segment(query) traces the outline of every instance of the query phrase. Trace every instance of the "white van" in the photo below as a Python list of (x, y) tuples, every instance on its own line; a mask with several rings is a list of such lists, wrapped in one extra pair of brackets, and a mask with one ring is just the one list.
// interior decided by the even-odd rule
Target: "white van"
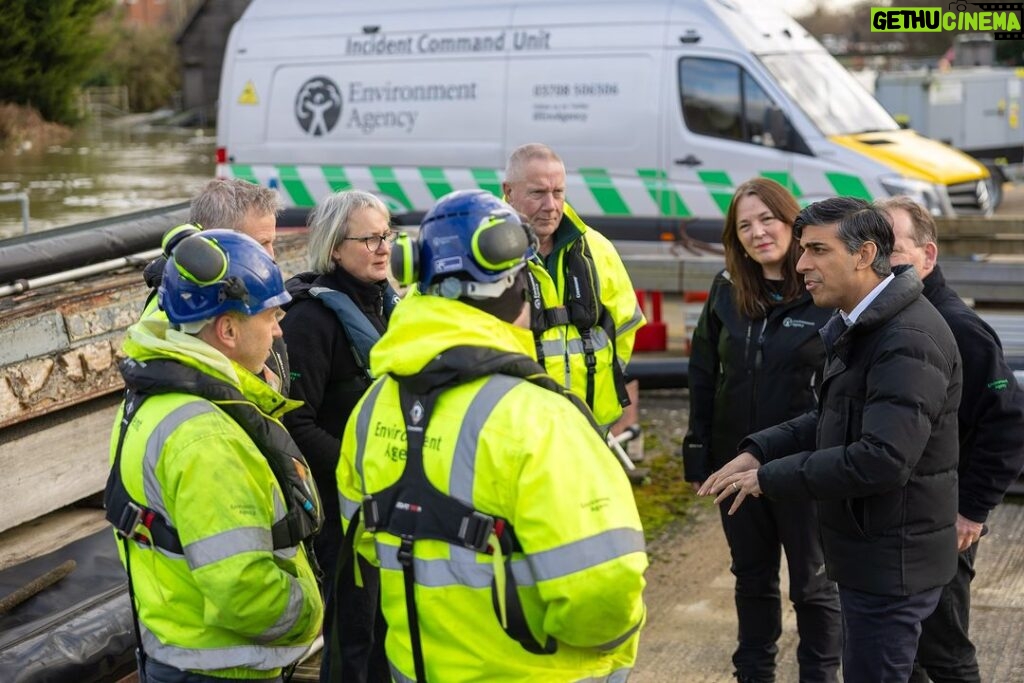
[(217, 175), (243, 178), (278, 188), (289, 206), (308, 208), (331, 191), (354, 186), (382, 196), (399, 218), (414, 219), (452, 189), (480, 187), (498, 194), (507, 154), (525, 142), (546, 142), (564, 158), (569, 173), (567, 198), (584, 218), (611, 237), (641, 239), (665, 236), (691, 220), (720, 222), (736, 185), (753, 176), (769, 176), (789, 187), (803, 204), (838, 194), (871, 198), (910, 193), (937, 215), (991, 214), (984, 167), (966, 155), (904, 129), (796, 22), (761, 0), (522, 0), (484, 3), (473, 0), (254, 0), (231, 32), (224, 60), (218, 118)]

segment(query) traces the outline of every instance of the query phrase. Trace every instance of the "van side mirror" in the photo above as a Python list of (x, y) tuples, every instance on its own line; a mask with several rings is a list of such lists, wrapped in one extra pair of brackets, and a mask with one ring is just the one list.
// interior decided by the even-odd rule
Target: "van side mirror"
[(767, 107), (764, 116), (764, 129), (766, 133), (770, 135), (773, 145), (777, 149), (788, 149), (791, 142), (791, 126), (786, 116), (782, 110), (775, 106)]

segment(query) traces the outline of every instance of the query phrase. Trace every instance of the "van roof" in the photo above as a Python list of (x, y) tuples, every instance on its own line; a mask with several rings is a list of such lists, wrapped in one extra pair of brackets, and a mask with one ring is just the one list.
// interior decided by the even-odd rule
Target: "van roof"
[[(453, 31), (470, 27), (505, 25), (552, 27), (581, 24), (615, 26), (653, 23), (689, 27), (701, 35), (704, 44), (717, 46), (738, 41), (748, 50), (756, 54), (822, 49), (810, 34), (788, 15), (766, 0), (573, 0), (520, 0), (485, 3), (473, 0), (351, 0), (341, 4), (337, 0), (253, 0), (243, 15), (245, 41), (277, 40), (300, 33), (306, 38), (339, 33), (339, 25), (329, 17), (346, 17), (352, 21), (342, 32), (356, 32), (360, 30), (409, 31), (421, 27), (424, 15), (447, 10), (459, 11), (430, 24), (435, 31), (440, 23)], [(670, 33), (665, 37), (675, 44), (676, 38)], [(309, 18), (322, 19), (311, 26)], [(380, 25), (383, 18), (388, 18), (388, 24)]]

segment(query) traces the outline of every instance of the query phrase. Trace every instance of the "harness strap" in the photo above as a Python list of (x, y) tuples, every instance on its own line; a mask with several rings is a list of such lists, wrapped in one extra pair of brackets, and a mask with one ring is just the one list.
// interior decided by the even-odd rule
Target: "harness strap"
[[(142, 643), (140, 622), (137, 609), (130, 565), (130, 556), (128, 540), (129, 535), (122, 532), (120, 527), (114, 525), (123, 547), (128, 585), (128, 590), (133, 622), (136, 647), (136, 658), (141, 682), (145, 683), (145, 666), (147, 657)], [(120, 475), (120, 464), (122, 451), (129, 422), (147, 396), (138, 394), (133, 395), (129, 394), (125, 403), (125, 407), (122, 417), (112, 470), (108, 477), (107, 494), (111, 488), (111, 480), (117, 471), (117, 483), (121, 484), (120, 489), (124, 490)], [(111, 509), (105, 499), (106, 515), (107, 519), (111, 521)]]

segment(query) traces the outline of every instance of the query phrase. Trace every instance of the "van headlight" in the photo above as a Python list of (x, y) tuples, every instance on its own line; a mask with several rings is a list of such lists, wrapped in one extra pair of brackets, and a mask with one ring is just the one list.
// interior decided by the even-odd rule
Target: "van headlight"
[(890, 175), (880, 178), (880, 183), (891, 196), (904, 195), (908, 196), (924, 207), (934, 216), (952, 216), (952, 207), (945, 187), (924, 181), (896, 175)]

